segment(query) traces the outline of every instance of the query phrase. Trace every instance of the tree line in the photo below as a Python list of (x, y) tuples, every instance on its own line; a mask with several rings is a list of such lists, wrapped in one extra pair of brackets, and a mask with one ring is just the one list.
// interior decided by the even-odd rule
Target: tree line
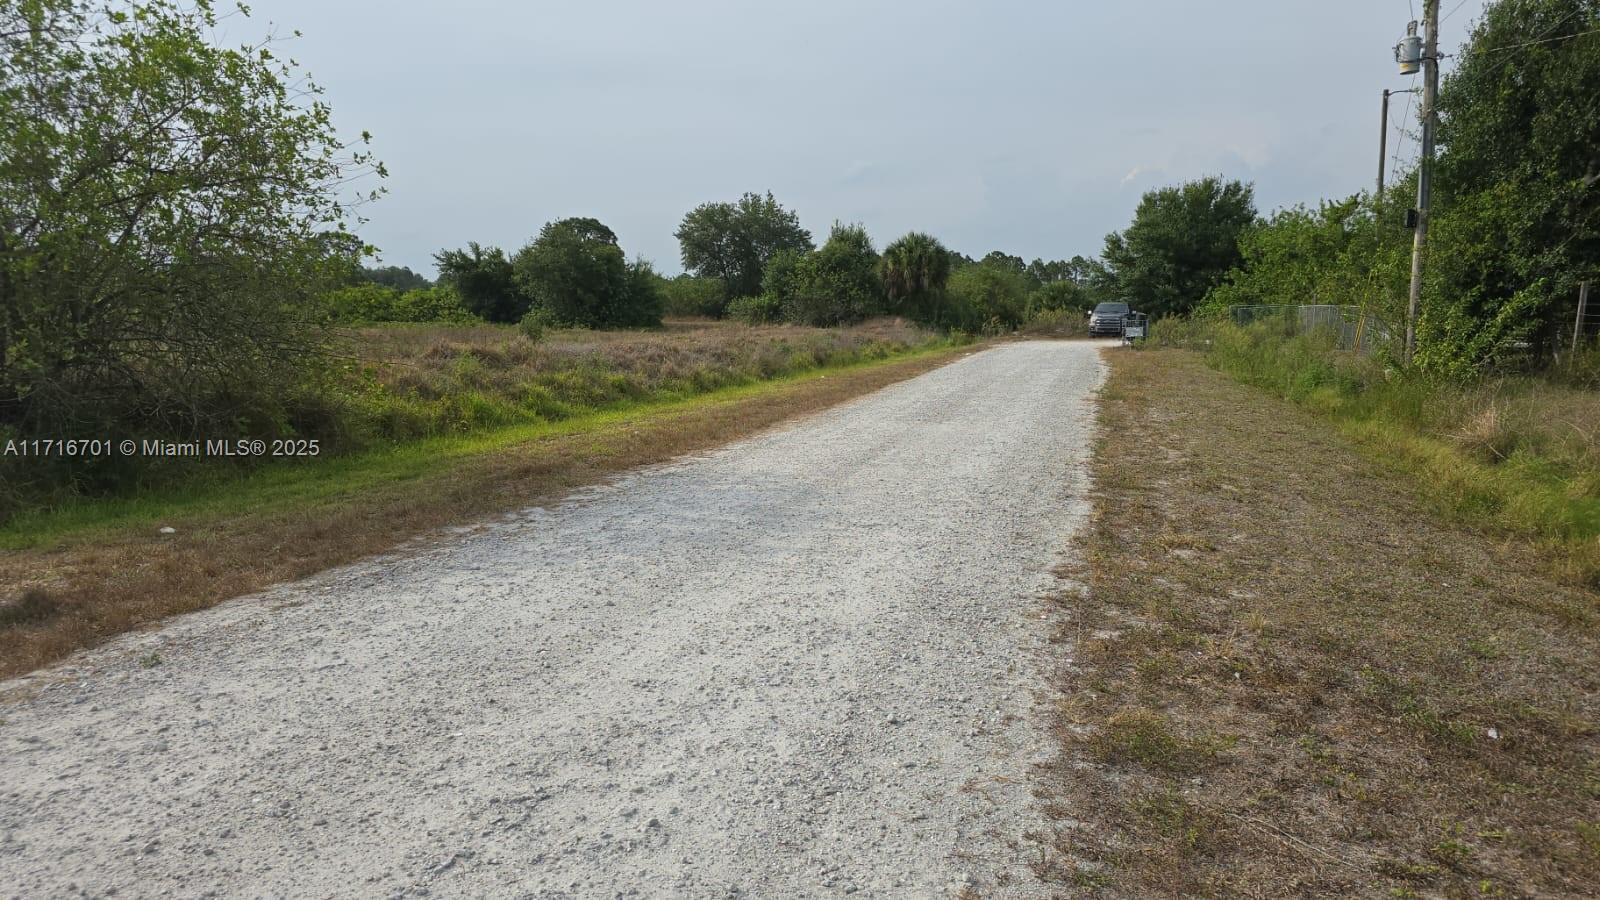
[(400, 287), (411, 280), (391, 269), (363, 271), (363, 285), (337, 294), (334, 302), (357, 318), (381, 305), (370, 300), (374, 295), (389, 297), (395, 317), (378, 321), (414, 321), (441, 286), (459, 296), (459, 313), (491, 322), (511, 323), (534, 317), (546, 323), (599, 328), (659, 325), (662, 315), (725, 317), (753, 324), (782, 322), (822, 327), (851, 324), (873, 316), (896, 314), (936, 328), (994, 332), (1010, 330), (1038, 313), (1087, 309), (1110, 294), (1105, 267), (1089, 259), (1029, 261), (997, 250), (977, 260), (951, 250), (931, 235), (914, 231), (886, 245), (881, 254), (862, 225), (836, 223), (819, 247), (794, 214), (769, 193), (747, 193), (735, 201), (705, 203), (686, 213), (677, 231), (684, 275), (664, 278), (645, 260), (626, 261), (613, 232), (595, 219), (566, 219), (546, 225), (535, 239), (514, 254), (476, 243), (437, 252), (438, 286)]

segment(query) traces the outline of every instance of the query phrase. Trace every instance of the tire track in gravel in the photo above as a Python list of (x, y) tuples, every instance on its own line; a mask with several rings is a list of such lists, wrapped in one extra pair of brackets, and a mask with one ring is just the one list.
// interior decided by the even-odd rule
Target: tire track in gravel
[(1029, 771), (1050, 749), (1034, 700), (1046, 669), (1042, 593), (1083, 516), (1094, 390), (1104, 377), (1096, 343), (1010, 343), (702, 457), (642, 470), (548, 508), (529, 509), (413, 553), (380, 557), (172, 621), (0, 686), (0, 882), (21, 897), (88, 894), (454, 896), (939, 895), (970, 887), (985, 895), (1036, 895), (1029, 830), (1048, 827), (1029, 790)]

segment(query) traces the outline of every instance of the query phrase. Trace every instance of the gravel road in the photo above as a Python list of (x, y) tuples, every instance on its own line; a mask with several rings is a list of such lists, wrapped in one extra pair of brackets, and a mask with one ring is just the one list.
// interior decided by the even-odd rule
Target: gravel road
[(1085, 513), (1084, 478), (1101, 363), (1095, 343), (1010, 343), (705, 456), (639, 471), (565, 500), (178, 619), (0, 686), (0, 894), (31, 898), (79, 894), (271, 896), (941, 896), (971, 887), (985, 896), (1035, 896), (1030, 831), (1047, 826), (1029, 790), (1030, 767), (1050, 752), (1038, 706), (1048, 613), (1038, 598)]

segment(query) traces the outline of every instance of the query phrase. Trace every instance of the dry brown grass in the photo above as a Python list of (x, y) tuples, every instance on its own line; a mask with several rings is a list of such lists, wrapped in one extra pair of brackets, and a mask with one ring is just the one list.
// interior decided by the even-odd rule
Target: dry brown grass
[(1445, 402), (1434, 413), (1437, 427), (1460, 448), (1486, 462), (1504, 462), (1520, 450), (1554, 461), (1573, 470), (1600, 470), (1600, 391), (1580, 389), (1528, 377), (1485, 381), (1440, 394)]
[(19, 598), (0, 608), (0, 677), (23, 673), (119, 633), (270, 585), (388, 550), (447, 525), (474, 522), (497, 512), (550, 500), (575, 487), (601, 481), (622, 470), (710, 448), (799, 415), (810, 413), (947, 363), (964, 350), (951, 349), (876, 365), (831, 371), (826, 377), (783, 383), (749, 395), (639, 412), (620, 423), (556, 435), (460, 459), (455, 465), (355, 494), (282, 509), (173, 522), (177, 534), (157, 535), (149, 528), (115, 530), (0, 555), (0, 597)]
[(671, 395), (688, 395), (865, 359), (879, 359), (936, 341), (936, 335), (901, 319), (879, 319), (851, 327), (827, 329), (785, 325), (758, 327), (707, 320), (676, 320), (659, 330), (619, 331), (558, 330), (536, 344), (507, 326), (393, 326), (356, 329), (348, 349), (362, 362), (348, 402), (337, 418), (367, 435), (354, 435), (356, 443), (460, 433), (533, 421), (556, 421), (612, 404)]
[(1593, 896), (1600, 881), (1600, 597), (1554, 580), (1526, 544), (1500, 542), (1435, 519), (1402, 476), (1382, 472), (1315, 416), (1215, 372), (1187, 351), (1117, 352), (1101, 408), (1102, 446), (1095, 465), (1097, 514), (1082, 540), (1088, 569), (1066, 574), (1059, 602), (1070, 623), (1057, 637), (1068, 659), (1059, 671), (1061, 757), (1047, 769), (1048, 803), (1063, 817), (1054, 858), (1039, 867), (1069, 893), (1120, 896)]

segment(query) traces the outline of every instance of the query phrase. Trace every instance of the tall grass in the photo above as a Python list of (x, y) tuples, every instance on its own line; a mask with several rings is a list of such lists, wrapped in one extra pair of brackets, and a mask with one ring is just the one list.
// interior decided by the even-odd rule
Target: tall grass
[(1462, 382), (1398, 372), (1375, 359), (1337, 350), (1331, 336), (1317, 333), (1289, 335), (1269, 325), (1242, 327), (1227, 323), (1161, 323), (1159, 344), (1202, 349), (1211, 365), (1333, 419), (1351, 437), (1386, 463), (1411, 475), (1442, 511), (1469, 524), (1529, 536), (1542, 544), (1554, 569), (1573, 580), (1600, 587), (1600, 392), (1587, 386), (1581, 366), (1542, 375), (1493, 376)]
[[(884, 359), (946, 343), (946, 339), (900, 320), (880, 320), (849, 328), (825, 329), (790, 326), (748, 327), (732, 323), (678, 322), (653, 331), (555, 331), (536, 343), (509, 325), (393, 325), (354, 329), (347, 334), (344, 369), (335, 381), (284, 405), (291, 411), (281, 430), (321, 442), (318, 459), (269, 464), (293, 466), (326, 464), (331, 458), (514, 427), (555, 423), (643, 403), (668, 402), (816, 370)], [(224, 481), (263, 460), (131, 459), (114, 457), (96, 460), (5, 460), (0, 479), (0, 525), (22, 514), (33, 516), (87, 499), (160, 493), (197, 481)], [(232, 440), (239, 435), (199, 435)]]

